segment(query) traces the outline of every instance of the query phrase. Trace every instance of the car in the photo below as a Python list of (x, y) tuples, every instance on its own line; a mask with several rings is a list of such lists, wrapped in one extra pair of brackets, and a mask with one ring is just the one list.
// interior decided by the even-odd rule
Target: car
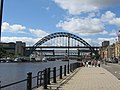
[(113, 58), (115, 59), (112, 59), (112, 63), (118, 63), (118, 59), (117, 58)]
[(109, 57), (106, 61), (109, 63), (112, 63), (112, 59), (110, 58)]
[(45, 57), (43, 57), (42, 61), (45, 62), (47, 62), (47, 58)]

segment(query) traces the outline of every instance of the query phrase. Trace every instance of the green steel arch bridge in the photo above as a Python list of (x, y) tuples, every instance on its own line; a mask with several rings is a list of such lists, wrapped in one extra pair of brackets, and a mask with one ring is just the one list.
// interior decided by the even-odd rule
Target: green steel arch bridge
[(98, 56), (98, 53), (99, 47), (92, 46), (84, 40), (78, 36), (75, 35), (67, 32), (55, 32), (57, 33), (53, 33), (44, 37), (41, 39), (36, 43), (32, 46), (28, 46), (24, 49), (26, 49), (25, 51), (27, 52), (25, 52), (27, 56), (31, 55), (32, 54), (36, 54), (34, 53), (38, 54), (38, 53), (40, 54), (35, 56), (38, 56), (43, 55), (44, 52), (44, 56), (49, 57), (58, 57), (62, 58), (63, 56), (63, 58), (67, 55), (69, 57), (73, 57), (71, 58), (76, 57), (74, 58), (79, 57), (80, 57), (84, 55), (84, 54), (88, 55), (89, 52), (89, 56)]

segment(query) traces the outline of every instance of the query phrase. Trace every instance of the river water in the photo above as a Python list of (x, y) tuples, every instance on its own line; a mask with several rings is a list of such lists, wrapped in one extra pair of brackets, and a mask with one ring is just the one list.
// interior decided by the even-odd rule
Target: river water
[[(21, 80), (26, 79), (27, 75), (28, 72), (32, 72), (32, 75), (35, 76), (36, 76), (38, 71), (41, 71), (45, 69), (46, 68), (51, 67), (51, 68), (55, 67), (59, 68), (59, 66), (67, 65), (69, 63), (65, 61), (60, 61), (60, 60), (58, 61), (53, 61), (43, 62), (27, 63), (0, 63), (0, 78), (1, 84), (2, 86), (8, 84), (12, 83), (13, 82)], [(20, 88), (22, 87), (18, 87), (14, 88), (2, 89), (3, 90), (27, 90), (25, 89)], [(77, 62), (75, 61), (70, 61), (70, 63)]]

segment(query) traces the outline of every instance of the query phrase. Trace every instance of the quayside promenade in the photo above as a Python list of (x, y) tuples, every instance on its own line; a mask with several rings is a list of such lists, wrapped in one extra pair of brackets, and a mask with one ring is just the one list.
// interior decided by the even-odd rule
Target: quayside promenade
[[(83, 67), (81, 68), (80, 68), (78, 72), (69, 80), (64, 84), (59, 87), (59, 90), (120, 90), (120, 82), (116, 77), (106, 70), (104, 68), (100, 67)], [(39, 90), (43, 90), (40, 88), (36, 89)], [(53, 90), (55, 89), (50, 89)], [(47, 90), (49, 90), (48, 88)]]

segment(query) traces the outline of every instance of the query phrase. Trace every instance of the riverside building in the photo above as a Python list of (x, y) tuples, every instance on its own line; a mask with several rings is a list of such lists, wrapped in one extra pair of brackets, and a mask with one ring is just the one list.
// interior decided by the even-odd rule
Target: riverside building
[(18, 56), (24, 56), (25, 55), (25, 51), (26, 43), (21, 41), (16, 41), (16, 43), (12, 42), (7, 43), (3, 42), (0, 42), (0, 48), (4, 49), (8, 55), (9, 54), (10, 54)]
[(106, 41), (102, 42), (102, 47), (100, 49), (100, 55), (101, 59), (106, 60), (108, 60), (110, 57), (110, 59), (114, 59), (115, 58), (120, 59), (120, 32), (119, 30), (118, 37), (118, 41), (116, 38), (116, 42), (111, 45), (110, 46), (109, 41)]

